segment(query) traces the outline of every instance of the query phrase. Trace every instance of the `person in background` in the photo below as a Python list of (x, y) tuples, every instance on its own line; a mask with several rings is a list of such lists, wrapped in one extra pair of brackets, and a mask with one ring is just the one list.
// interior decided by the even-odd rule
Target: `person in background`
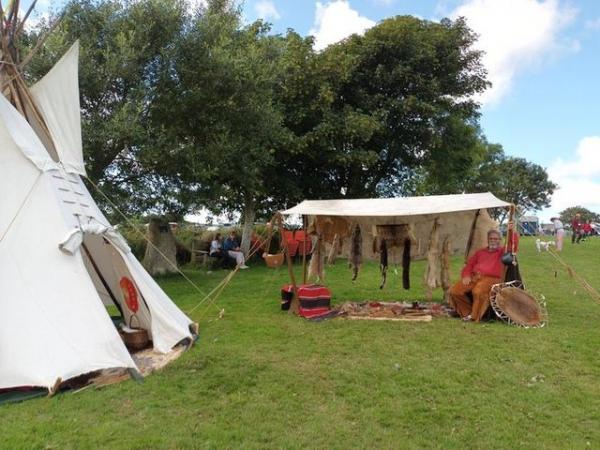
[(557, 252), (561, 252), (563, 247), (563, 243), (565, 231), (564, 230), (563, 224), (558, 217), (553, 217), (549, 220), (553, 223), (555, 239), (556, 249)]
[(249, 268), (245, 263), (245, 258), (243, 253), (241, 250), (239, 242), (237, 239), (236, 233), (232, 231), (227, 239), (223, 242), (223, 250), (227, 252), (228, 255), (236, 260), (237, 266), (241, 269), (245, 269)]
[(593, 230), (591, 222), (591, 219), (588, 220), (588, 221), (584, 223), (582, 227), (584, 239), (582, 240), (584, 240), (592, 235)]
[(222, 237), (220, 233), (216, 233), (215, 237), (211, 242), (209, 252), (209, 256), (214, 257), (220, 257), (225, 256), (222, 249)]
[(572, 230), (572, 244), (579, 243), (581, 239), (582, 228), (581, 215), (578, 213), (576, 213), (571, 222)]

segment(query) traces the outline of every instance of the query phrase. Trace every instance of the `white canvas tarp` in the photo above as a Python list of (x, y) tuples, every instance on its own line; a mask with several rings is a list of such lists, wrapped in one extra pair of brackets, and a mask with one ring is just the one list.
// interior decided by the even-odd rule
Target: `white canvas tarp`
[(85, 171), (82, 148), (78, 76), (78, 67), (79, 45), (77, 41), (48, 73), (43, 78), (30, 88), (31, 94), (47, 125), (59, 158), (67, 172), (85, 175)]
[(317, 215), (332, 216), (363, 217), (389, 217), (412, 216), (470, 211), (481, 209), (507, 207), (511, 204), (501, 200), (489, 193), (442, 195), (395, 198), (365, 199), (313, 200), (307, 200), (283, 212), (284, 215), (291, 215), (295, 214), (317, 216)]
[[(443, 195), (397, 198), (367, 199), (313, 200), (303, 202), (281, 213), (285, 215), (307, 215), (311, 224), (315, 218), (340, 217), (349, 224), (361, 226), (363, 258), (378, 258), (378, 254), (371, 251), (373, 241), (377, 234), (377, 225), (408, 225), (414, 240), (411, 251), (411, 260), (425, 258), (428, 248), (429, 239), (434, 222), (438, 224), (440, 244), (447, 238), (450, 242), (450, 254), (460, 254), (465, 252), (474, 221), (476, 225), (471, 251), (484, 245), (487, 231), (491, 228), (497, 228), (497, 223), (490, 218), (486, 209), (510, 207), (510, 203), (501, 200), (490, 193)], [(402, 257), (402, 248), (389, 248), (391, 261), (400, 261)], [(348, 255), (350, 242), (348, 234), (343, 241), (342, 253)]]

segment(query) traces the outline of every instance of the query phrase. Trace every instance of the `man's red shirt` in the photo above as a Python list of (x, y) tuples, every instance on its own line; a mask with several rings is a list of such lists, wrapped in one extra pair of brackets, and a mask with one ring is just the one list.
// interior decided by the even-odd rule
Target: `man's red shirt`
[(491, 251), (486, 247), (475, 252), (469, 259), (461, 274), (463, 278), (468, 276), (471, 277), (476, 274), (479, 274), (490, 277), (501, 278), (503, 273), (503, 265), (501, 261), (501, 257), (504, 252), (504, 248), (500, 247), (495, 250)]

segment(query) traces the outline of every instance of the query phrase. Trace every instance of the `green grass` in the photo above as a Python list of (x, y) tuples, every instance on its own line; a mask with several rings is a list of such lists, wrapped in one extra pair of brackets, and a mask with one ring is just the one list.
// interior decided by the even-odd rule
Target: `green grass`
[[(546, 328), (525, 330), (499, 323), (465, 324), (455, 319), (436, 319), (429, 323), (347, 321), (339, 319), (314, 324), (279, 311), (279, 287), (288, 281), (285, 268), (274, 271), (255, 265), (237, 275), (218, 301), (201, 319), (204, 307), (198, 308), (191, 317), (200, 321), (200, 341), (190, 352), (140, 385), (130, 381), (100, 389), (92, 389), (0, 407), (0, 441), (2, 448), (347, 448), (521, 448), (600, 448), (600, 370), (598, 321), (600, 305), (575, 284), (549, 254), (536, 254), (533, 239), (522, 239), (521, 271), (529, 288), (547, 298), (550, 321)], [(412, 291), (402, 291), (400, 277), (390, 276), (385, 291), (378, 291), (379, 278), (375, 264), (365, 266), (354, 286), (345, 262), (326, 269), (334, 301), (369, 299), (422, 299), (423, 262), (412, 263)], [(600, 249), (600, 238), (573, 247), (568, 241), (562, 257), (594, 286), (600, 288), (597, 260)], [(167, 293), (187, 312), (202, 298), (180, 277), (160, 280)], [(226, 272), (207, 273), (191, 270), (186, 273), (206, 291), (219, 282)], [(453, 274), (456, 279), (461, 258), (453, 260)], [(225, 308), (224, 318), (217, 320), (218, 309)]]

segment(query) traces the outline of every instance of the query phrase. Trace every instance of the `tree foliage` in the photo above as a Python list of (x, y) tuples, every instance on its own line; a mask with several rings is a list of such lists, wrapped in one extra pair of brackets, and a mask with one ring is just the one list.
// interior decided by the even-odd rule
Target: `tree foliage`
[[(158, 174), (155, 166), (144, 161), (143, 151), (151, 147), (167, 145), (161, 134), (148, 119), (148, 105), (152, 102), (157, 70), (170, 59), (169, 52), (180, 34), (185, 21), (185, 2), (177, 0), (149, 0), (127, 3), (115, 0), (98, 1), (88, 0), (75, 0), (66, 4), (59, 27), (54, 31), (28, 67), (28, 76), (32, 81), (45, 74), (75, 40), (80, 40), (80, 96), (84, 152), (88, 177), (99, 185), (125, 212), (136, 213), (152, 210), (161, 211), (181, 211), (181, 205), (173, 195), (175, 179), (167, 180)], [(44, 22), (28, 36), (32, 46), (46, 32), (49, 23)]]
[(306, 188), (313, 198), (346, 196), (350, 197), (389, 196), (408, 192), (409, 183), (419, 168), (428, 165), (435, 169), (443, 163), (461, 165), (463, 159), (470, 163), (472, 143), (465, 147), (455, 145), (460, 133), (472, 134), (478, 115), (478, 105), (468, 98), (488, 86), (479, 53), (471, 48), (476, 36), (467, 28), (463, 20), (432, 22), (407, 16), (387, 19), (361, 36), (355, 35), (313, 56), (305, 46), (304, 52), (312, 82), (303, 80), (300, 95), (288, 91), (285, 98), (293, 98), (295, 108), (290, 116), (286, 116), (286, 123), (301, 142), (299, 153), (292, 160), (295, 166), (307, 165), (310, 178), (317, 181)]
[[(478, 126), (479, 105), (471, 99), (489, 85), (479, 52), (472, 48), (477, 38), (462, 19), (433, 22), (403, 15), (385, 20), (360, 36), (355, 35), (318, 53), (314, 50), (312, 37), (302, 37), (291, 29), (284, 35), (271, 35), (269, 25), (260, 21), (245, 24), (236, 0), (209, 0), (191, 14), (184, 0), (73, 0), (67, 4), (62, 23), (30, 65), (28, 75), (33, 81), (44, 73), (77, 37), (81, 42), (80, 84), (85, 156), (90, 178), (126, 211), (136, 213), (172, 213), (175, 217), (202, 207), (221, 212), (242, 212), (247, 222), (305, 198), (367, 197), (489, 190), (527, 210), (547, 206), (555, 186), (542, 168), (525, 160), (506, 156), (500, 146), (487, 143)], [(48, 25), (44, 23), (29, 35), (31, 47)]]
[(482, 145), (487, 149), (484, 158), (472, 173), (471, 178), (466, 180), (465, 190), (472, 192), (484, 192), (489, 191), (501, 199), (515, 204), (521, 213), (538, 210), (550, 206), (551, 195), (558, 186), (549, 179), (546, 170), (541, 166), (521, 158), (506, 155), (501, 145), (488, 143), (483, 140)]

